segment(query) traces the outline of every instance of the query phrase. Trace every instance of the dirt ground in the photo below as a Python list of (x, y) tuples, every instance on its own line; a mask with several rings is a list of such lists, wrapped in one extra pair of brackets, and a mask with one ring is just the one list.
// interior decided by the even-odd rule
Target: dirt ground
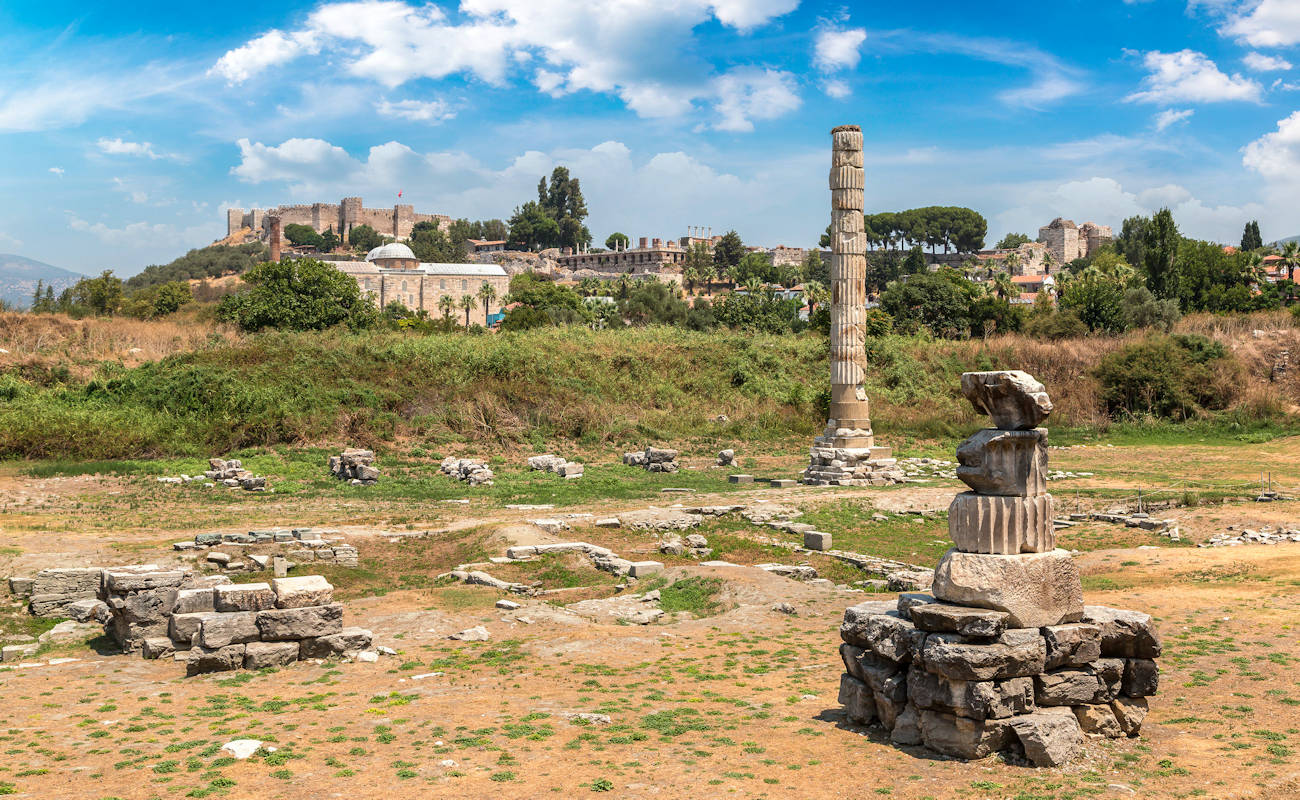
[[(720, 613), (697, 617), (683, 612), (649, 627), (586, 619), (564, 610), (565, 594), (524, 599), (519, 611), (497, 610), (495, 590), (431, 583), (348, 596), (345, 623), (373, 629), (377, 642), (399, 652), (373, 663), (301, 663), (276, 671), (185, 677), (176, 663), (115, 655), (99, 637), (59, 644), (30, 666), (0, 670), (6, 721), (0, 727), (0, 794), (47, 798), (228, 798), (536, 797), (607, 792), (618, 797), (891, 798), (1053, 800), (1088, 797), (1281, 799), (1300, 796), (1300, 544), (1222, 548), (1175, 547), (1150, 535), (1127, 547), (1085, 551), (1077, 557), (1092, 604), (1144, 610), (1156, 616), (1164, 638), (1161, 686), (1139, 740), (1089, 740), (1084, 758), (1063, 769), (1034, 769), (991, 759), (967, 763), (890, 745), (880, 730), (849, 725), (837, 706), (839, 617), (848, 604), (884, 597), (801, 583), (748, 567), (673, 566), (668, 577), (698, 576), (721, 579)], [(247, 530), (281, 513), (290, 525), (323, 509), (267, 502), (222, 508), (228, 522), (183, 527), (117, 526), (86, 511), (130, 506), (141, 482), (129, 477), (31, 478), (9, 469), (0, 474), (0, 575), (28, 574), (49, 566), (170, 561), (170, 542), (207, 530)], [(617, 512), (647, 504), (594, 502), (549, 512), (451, 505), (428, 510), (431, 536), (403, 545), (432, 552), (471, 530), (486, 531), (491, 549), (555, 539), (525, 522), (540, 515)], [(852, 496), (890, 512), (945, 509), (957, 484), (937, 482), (899, 490), (768, 490), (684, 498), (688, 504), (739, 503), (762, 497), (807, 508)], [(1291, 524), (1300, 522), (1300, 502), (1202, 506), (1169, 512), (1189, 539), (1202, 540), (1228, 524)], [(1085, 449), (1053, 452), (1053, 467), (1098, 471), (1097, 480), (1128, 488), (1131, 474), (1170, 469), (1163, 451)], [(350, 512), (349, 525), (335, 525), (365, 553), (393, 537), (381, 515)], [(578, 523), (562, 537), (629, 547), (629, 531), (608, 532)], [(222, 743), (252, 737), (275, 749), (238, 762), (218, 751)], [(449, 642), (447, 634), (481, 623), (492, 633), (487, 643)], [(1300, 442), (1266, 444), (1270, 457), (1294, 465)], [(1254, 467), (1234, 461), (1224, 471), (1245, 481)], [(775, 603), (792, 603), (794, 616), (772, 609)], [(595, 723), (565, 714), (603, 714)]]

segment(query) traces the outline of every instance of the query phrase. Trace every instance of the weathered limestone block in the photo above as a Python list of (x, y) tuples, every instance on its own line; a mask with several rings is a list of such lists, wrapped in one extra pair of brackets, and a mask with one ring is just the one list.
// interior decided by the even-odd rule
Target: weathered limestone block
[(270, 585), (265, 582), (214, 587), (214, 602), (218, 612), (250, 612), (275, 608), (276, 596)]
[(1040, 706), (1068, 706), (1103, 703), (1110, 701), (1110, 692), (1097, 673), (1090, 666), (1081, 668), (1064, 668), (1034, 676), (1035, 702)]
[(105, 571), (104, 583), (107, 591), (114, 594), (121, 594), (165, 588), (175, 588), (180, 586), (185, 578), (185, 572), (178, 570), (159, 570), (141, 571), (125, 569), (110, 569)]
[(174, 614), (170, 617), (168, 633), (169, 639), (176, 645), (177, 649), (187, 649), (191, 647), (200, 631), (204, 617), (208, 614), (217, 613), (212, 611), (198, 612)]
[(277, 578), (271, 582), (271, 588), (275, 595), (275, 607), (281, 609), (309, 607), (332, 603), (332, 585), (321, 575), (312, 576)]
[(929, 672), (954, 680), (985, 681), (1036, 675), (1042, 671), (1046, 655), (1045, 643), (1036, 629), (1013, 629), (1006, 631), (997, 639), (987, 643), (972, 643), (957, 634), (935, 633), (927, 635), (920, 652), (920, 665)]
[(886, 614), (895, 610), (895, 604), (888, 601), (866, 601), (846, 608), (840, 630), (843, 641), (865, 648), (871, 648), (870, 641), (867, 637), (866, 622), (871, 616)]
[(343, 628), (339, 633), (314, 638), (304, 639), (300, 642), (300, 659), (318, 658), (322, 659), (337, 656), (350, 655), (369, 648), (373, 640), (372, 631), (355, 627)]
[(927, 593), (921, 592), (903, 592), (899, 594), (896, 607), (898, 615), (905, 620), (910, 620), (911, 611), (914, 607), (936, 602), (933, 596)]
[(244, 669), (262, 669), (272, 667), (284, 666), (294, 662), (298, 659), (300, 647), (298, 642), (294, 641), (284, 642), (250, 642), (246, 646), (243, 662)]
[(168, 632), (168, 621), (178, 593), (177, 589), (160, 589), (152, 591), (135, 592), (125, 596), (112, 595), (109, 599), (112, 621), (110, 632), (119, 645), (128, 651), (140, 648), (144, 638), (166, 636)]
[(1046, 429), (1037, 428), (1029, 430), (984, 429), (963, 441), (956, 450), (959, 465), (956, 470), (957, 477), (978, 493), (986, 495), (1015, 496), (1037, 496), (1047, 492), (1047, 451), (1048, 433)]
[(938, 711), (979, 720), (1003, 718), (1029, 711), (1034, 708), (1034, 683), (1031, 677), (1020, 677), (997, 681), (972, 681), (950, 680), (917, 667), (911, 667), (907, 677), (908, 698), (918, 709)]
[(1090, 623), (1070, 623), (1065, 625), (1046, 626), (1040, 629), (1047, 646), (1047, 657), (1046, 668), (1050, 670), (1066, 666), (1085, 666), (1101, 657), (1101, 645), (1100, 626)]
[(954, 548), (948, 551), (936, 567), (932, 593), (938, 599), (958, 604), (1004, 611), (1010, 615), (1009, 625), (1016, 627), (1040, 627), (1081, 620), (1083, 613), (1082, 590), (1078, 571), (1067, 551), (1059, 549), (1046, 553), (1006, 555), (964, 553)]
[(214, 591), (213, 587), (200, 587), (202, 588), (182, 589), (178, 590), (174, 606), (172, 611), (173, 615), (180, 614), (191, 614), (215, 611)]
[(245, 652), (245, 644), (234, 644), (214, 649), (197, 647), (183, 654), (176, 654), (176, 659), (185, 661), (187, 677), (214, 672), (237, 670), (242, 665)]
[(1128, 697), (1147, 697), (1157, 693), (1159, 681), (1159, 670), (1155, 660), (1135, 658), (1126, 660), (1122, 681), (1122, 693)]
[(1148, 711), (1148, 704), (1145, 698), (1139, 698), (1117, 697), (1109, 706), (1125, 735), (1135, 737), (1139, 735), (1141, 726)]
[(849, 620), (847, 611), (845, 621), (841, 626), (841, 637), (851, 644), (869, 648), (879, 655), (892, 661), (903, 663), (910, 661), (913, 653), (917, 651), (925, 637), (925, 633), (916, 629), (912, 623), (891, 614), (875, 614), (868, 616), (860, 622)]
[(1099, 625), (1101, 629), (1101, 652), (1104, 657), (1138, 658), (1153, 659), (1160, 657), (1162, 647), (1159, 634), (1150, 615), (1136, 611), (1115, 609), (1099, 606), (1086, 606), (1084, 610), (1083, 621)]
[(101, 592), (103, 570), (99, 568), (55, 568), (40, 571), (33, 579), (31, 595), (83, 595), (96, 596)]
[(167, 637), (150, 637), (143, 640), (142, 647), (142, 657), (145, 659), (158, 659), (173, 655), (176, 651), (171, 639)]
[(897, 715), (893, 726), (890, 732), (890, 738), (893, 743), (899, 745), (920, 745), (923, 741), (920, 713), (916, 706), (909, 702), (901, 713)]
[(881, 681), (877, 687), (868, 682), (876, 708), (877, 715), (883, 726), (890, 729), (894, 727), (897, 717), (902, 713), (907, 702), (907, 674), (901, 671)]
[(237, 612), (229, 613), (213, 612), (201, 614), (198, 642), (203, 648), (216, 649), (257, 640), (260, 636), (256, 622), (256, 612)]
[(838, 702), (844, 707), (846, 715), (850, 721), (860, 725), (868, 725), (876, 720), (876, 708), (872, 691), (861, 681), (848, 674), (842, 674), (838, 697)]
[(75, 621), (84, 623), (92, 621), (107, 622), (110, 618), (110, 611), (108, 605), (100, 600), (91, 598), (73, 601), (66, 606), (65, 611), (66, 615)]
[(9, 590), (14, 597), (21, 598), (29, 598), (32, 594), (35, 583), (35, 579), (26, 577), (9, 577), (8, 582)]
[(841, 656), (849, 674), (865, 683), (874, 691), (890, 691), (894, 685), (888, 682), (905, 668), (901, 663), (882, 657), (872, 650), (844, 643), (841, 647)]
[(966, 759), (979, 759), (1005, 748), (1011, 740), (1012, 734), (1007, 720), (976, 720), (936, 711), (922, 710), (920, 714), (922, 739), (927, 748), (943, 754)]
[(1008, 724), (1021, 743), (1027, 758), (1037, 767), (1054, 767), (1064, 765), (1077, 754), (1082, 747), (1083, 735), (1078, 721), (1071, 708), (1047, 708), (1009, 719)]
[(1126, 664), (1125, 659), (1111, 658), (1100, 658), (1085, 666), (1092, 670), (1105, 687), (1110, 697), (1116, 697), (1121, 694), (1122, 686), (1122, 680)]
[(265, 641), (283, 641), (322, 637), (342, 633), (342, 605), (336, 603), (329, 605), (260, 611), (256, 613), (256, 626), (260, 633), (260, 638)]
[(1051, 552), (1056, 546), (1053, 523), (1054, 502), (1050, 493), (1031, 497), (996, 496), (965, 492), (957, 494), (949, 508), (949, 534), (959, 551), (971, 553), (994, 554), (1010, 554)]
[(997, 638), (1007, 629), (1008, 615), (1003, 612), (935, 602), (916, 606), (910, 609), (910, 619), (916, 628), (929, 632), (944, 632), (955, 633), (968, 637)]
[(979, 412), (988, 414), (993, 420), (995, 427), (1005, 430), (1028, 430), (1038, 427), (1052, 412), (1053, 407), (1043, 385), (1027, 373), (1017, 370), (972, 372), (962, 374), (961, 385), (963, 394)]
[(1114, 738), (1123, 737), (1125, 734), (1110, 705), (1080, 705), (1072, 709), (1081, 728), (1085, 733)]
[(648, 447), (644, 452), (646, 464), (653, 464), (668, 463), (676, 460), (679, 454), (677, 450), (666, 448)]

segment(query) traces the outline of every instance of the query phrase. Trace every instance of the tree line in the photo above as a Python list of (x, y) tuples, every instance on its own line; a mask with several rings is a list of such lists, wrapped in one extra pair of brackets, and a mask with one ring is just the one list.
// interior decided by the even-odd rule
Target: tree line
[[(864, 228), (870, 249), (901, 251), (924, 245), (933, 253), (942, 245), (944, 252), (973, 253), (983, 249), (988, 223), (981, 214), (969, 208), (957, 207), (932, 206), (896, 212), (884, 212), (864, 215)], [(820, 246), (827, 247), (831, 245), (829, 225), (820, 240)]]

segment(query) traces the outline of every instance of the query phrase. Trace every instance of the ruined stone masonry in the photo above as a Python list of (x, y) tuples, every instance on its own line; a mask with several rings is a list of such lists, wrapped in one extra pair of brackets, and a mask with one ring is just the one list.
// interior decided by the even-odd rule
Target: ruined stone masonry
[(863, 215), (865, 177), (863, 168), (862, 135), (858, 126), (841, 126), (832, 130), (832, 161), (829, 184), (832, 198), (831, 221), (831, 265), (830, 348), (831, 394), (829, 419), (823, 435), (816, 439), (810, 455), (810, 465), (802, 477), (806, 485), (884, 485), (905, 480), (889, 448), (874, 446), (867, 398), (863, 388), (866, 298), (865, 285), (867, 245)]
[(1149, 614), (1084, 605), (1079, 574), (1066, 550), (1055, 549), (1051, 495), (1046, 492), (1047, 431), (1039, 427), (1053, 407), (1042, 385), (1022, 371), (965, 373), (961, 391), (978, 411), (991, 415), (996, 427), (979, 432), (959, 445), (957, 476), (973, 490), (958, 495), (950, 509), (950, 532), (956, 544), (937, 565), (931, 593), (903, 593), (896, 602), (868, 602), (846, 609), (840, 630), (843, 665), (839, 697), (851, 722), (864, 725), (880, 723), (896, 745), (919, 746), (951, 757), (976, 759), (1000, 752), (1043, 766), (1059, 766), (1078, 756), (1086, 734), (1112, 738), (1137, 736), (1159, 682), (1160, 637)]
[(268, 217), (278, 217), (285, 226), (292, 224), (309, 225), (319, 234), (331, 229), (343, 238), (357, 225), (368, 225), (380, 234), (400, 239), (408, 239), (414, 226), (418, 222), (436, 222), (445, 232), (451, 223), (451, 217), (441, 214), (416, 213), (411, 205), (396, 205), (390, 209), (365, 209), (361, 197), (347, 197), (337, 204), (317, 203), (298, 205), (282, 205), (272, 209), (253, 209), (247, 212), (239, 208), (226, 209), (228, 237), (247, 227), (264, 239), (269, 233), (266, 222)]

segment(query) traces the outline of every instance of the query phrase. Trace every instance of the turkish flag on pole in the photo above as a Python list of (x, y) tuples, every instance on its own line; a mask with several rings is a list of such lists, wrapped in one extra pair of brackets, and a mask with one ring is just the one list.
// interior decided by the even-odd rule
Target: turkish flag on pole
[(402, 195), (402, 191), (400, 189), (397, 195), (399, 199)]

